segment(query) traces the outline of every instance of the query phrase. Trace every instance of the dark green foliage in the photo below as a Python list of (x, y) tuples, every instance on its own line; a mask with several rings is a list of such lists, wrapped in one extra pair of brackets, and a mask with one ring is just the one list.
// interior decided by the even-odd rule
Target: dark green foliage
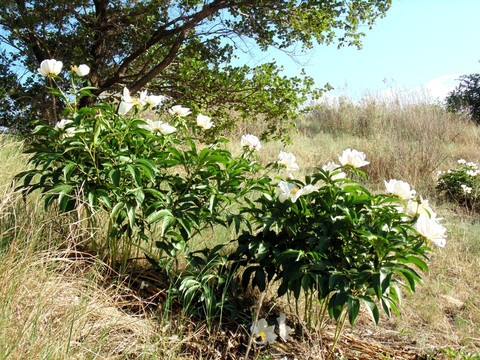
[(460, 77), (461, 83), (447, 96), (446, 101), (447, 109), (453, 112), (467, 112), (476, 123), (480, 124), (480, 74), (474, 74), (464, 75)]
[[(32, 167), (16, 176), (24, 182), (18, 187), (27, 194), (37, 190), (43, 196), (46, 208), (55, 209), (61, 214), (74, 210), (76, 215), (83, 211), (92, 228), (107, 228), (107, 239), (93, 237), (92, 244), (99, 254), (106, 254), (113, 265), (121, 258), (121, 271), (126, 271), (133, 248), (142, 252), (170, 281), (169, 300), (178, 299), (186, 312), (215, 319), (227, 314), (232, 317), (248, 310), (253, 300), (249, 287), (265, 292), (274, 283), (278, 283), (278, 295), (292, 294), (297, 302), (302, 294), (306, 295), (306, 311), (310, 310), (316, 296), (326, 313), (337, 320), (348, 318), (353, 326), (363, 303), (377, 324), (380, 306), (388, 315), (396, 311), (401, 299), (401, 287), (413, 292), (421, 279), (419, 271), (427, 271), (425, 242), (438, 240), (437, 235), (416, 229), (417, 213), (408, 215), (405, 202), (394, 196), (374, 195), (344, 173), (349, 173), (354, 178), (366, 178), (365, 173), (351, 166), (366, 166), (365, 155), (349, 148), (339, 157), (342, 167), (331, 163), (300, 180), (271, 178), (271, 172), (298, 168), (293, 154), (281, 152), (277, 160), (261, 166), (255, 153), (261, 149), (255, 135), (243, 137), (236, 156), (224, 146), (228, 139), (208, 134), (210, 127), (188, 115), (188, 111), (175, 112), (160, 108), (157, 114), (161, 122), (142, 119), (142, 111), (153, 109), (139, 98), (124, 95), (122, 104), (103, 102), (84, 107), (78, 106), (84, 96), (89, 96), (90, 87), (80, 88), (82, 78), (70, 71), (72, 90), (65, 93), (58, 89), (50, 89), (51, 94), (64, 102), (67, 109), (62, 115), (63, 119), (53, 127), (43, 121), (37, 121), (27, 147)], [(215, 239), (214, 244), (191, 253), (192, 240), (209, 230), (220, 226), (236, 231), (233, 237)], [(48, 80), (61, 81), (60, 77), (50, 73)], [(239, 291), (251, 295), (247, 300), (240, 296)]]
[[(327, 309), (332, 318), (339, 319), (345, 308), (351, 324), (355, 322), (361, 304), (365, 305), (376, 323), (379, 319), (378, 304), (389, 316), (391, 311), (398, 312), (397, 307), (401, 300), (401, 287), (414, 292), (416, 283), (421, 283), (421, 278), (417, 270), (427, 271), (428, 267), (425, 262), (427, 249), (422, 238), (412, 229), (415, 219), (397, 210), (398, 199), (383, 195), (373, 195), (356, 183), (346, 179), (332, 180), (331, 174), (320, 169), (318, 173), (308, 177), (305, 182), (295, 181), (298, 190), (308, 186), (317, 186), (318, 190), (301, 196), (293, 202), (287, 200), (282, 203), (276, 197), (274, 188), (266, 189), (263, 195), (243, 211), (252, 214), (253, 222), (259, 226), (257, 233), (246, 232), (238, 238), (238, 246), (234, 256), (246, 269), (243, 275), (243, 285), (247, 286), (250, 282), (262, 292), (267, 281), (277, 281), (279, 297), (290, 292), (297, 300), (301, 293), (315, 294), (321, 302), (328, 302)], [(358, 169), (354, 172), (362, 174)]]
[(88, 107), (74, 108), (82, 94), (88, 93), (88, 89), (81, 88), (69, 94), (74, 100), (56, 90), (51, 91), (68, 104), (69, 112), (64, 114), (64, 119), (53, 127), (42, 121), (37, 121), (27, 148), (33, 167), (17, 175), (23, 182), (22, 188), (28, 193), (38, 190), (44, 195), (45, 207), (50, 208), (53, 203), (58, 203), (60, 213), (68, 212), (86, 203), (85, 209), (96, 220), (101, 221), (103, 212), (109, 216), (108, 232), (110, 253), (113, 262), (118, 254), (120, 240), (139, 245), (143, 241), (150, 241), (149, 235), (157, 230), (156, 246), (163, 252), (165, 264), (171, 267), (173, 257), (183, 252), (188, 253), (190, 239), (215, 224), (227, 225), (230, 207), (257, 185), (251, 177), (261, 168), (253, 159), (253, 151), (239, 148), (237, 157), (225, 148), (226, 138), (217, 138), (207, 146), (204, 142), (204, 131), (190, 118), (173, 115), (165, 112), (158, 114), (163, 121), (176, 127), (173, 132), (164, 133), (148, 128), (148, 123), (140, 117), (143, 107), (136, 104), (128, 117), (117, 113), (117, 104), (99, 103)]

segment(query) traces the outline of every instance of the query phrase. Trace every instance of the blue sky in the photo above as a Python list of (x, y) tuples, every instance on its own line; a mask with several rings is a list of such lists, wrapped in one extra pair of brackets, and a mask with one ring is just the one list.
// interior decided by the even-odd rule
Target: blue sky
[(327, 82), (334, 86), (333, 95), (346, 95), (355, 100), (370, 94), (384, 93), (393, 87), (397, 92), (426, 87), (432, 98), (443, 98), (457, 83), (456, 79), (462, 74), (480, 73), (480, 0), (393, 0), (392, 6), (383, 19), (379, 19), (370, 31), (367, 26), (363, 31), (367, 34), (363, 40), (363, 49), (345, 48), (338, 50), (335, 45), (317, 47), (305, 56), (297, 56), (295, 61), (285, 54), (275, 51), (259, 54), (249, 64), (276, 59), (278, 63), (284, 65), (286, 75), (298, 75), (302, 66), (320, 87)]

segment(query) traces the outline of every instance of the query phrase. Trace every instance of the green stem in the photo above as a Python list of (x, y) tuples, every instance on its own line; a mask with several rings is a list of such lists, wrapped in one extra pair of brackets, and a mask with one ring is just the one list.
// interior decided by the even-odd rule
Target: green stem
[(343, 332), (344, 326), (347, 319), (347, 313), (346, 308), (344, 308), (337, 323), (335, 330), (334, 341), (332, 345), (332, 347), (328, 354), (327, 358), (331, 358), (333, 356), (335, 348), (337, 344), (342, 332)]

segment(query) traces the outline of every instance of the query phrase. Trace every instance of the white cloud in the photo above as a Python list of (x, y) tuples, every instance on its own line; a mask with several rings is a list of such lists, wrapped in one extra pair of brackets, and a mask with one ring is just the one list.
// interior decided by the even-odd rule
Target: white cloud
[(443, 100), (451, 91), (455, 89), (459, 82), (459, 77), (463, 74), (458, 73), (456, 74), (444, 75), (433, 79), (422, 87), (428, 92), (429, 92), (432, 97), (436, 99)]
[(379, 91), (368, 96), (366, 98), (372, 98), (390, 104), (397, 104), (401, 105), (419, 103), (443, 103), (446, 97), (458, 84), (461, 73), (454, 74), (450, 74), (437, 77), (431, 80), (424, 85), (412, 88), (406, 88), (392, 87)]

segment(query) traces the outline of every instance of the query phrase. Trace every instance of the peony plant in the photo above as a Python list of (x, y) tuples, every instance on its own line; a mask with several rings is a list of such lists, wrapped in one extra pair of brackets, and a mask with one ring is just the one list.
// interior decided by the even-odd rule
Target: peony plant
[[(425, 201), (411, 199), (415, 192), (408, 183), (392, 180), (386, 183), (387, 193), (375, 195), (345, 175), (347, 170), (356, 176), (367, 177), (357, 168), (368, 164), (363, 153), (348, 148), (339, 158), (342, 167), (331, 162), (317, 169), (315, 173), (305, 177), (304, 181), (291, 179), (265, 183), (260, 196), (242, 211), (250, 215), (253, 232), (245, 231), (238, 237), (237, 249), (232, 258), (245, 268), (242, 277), (243, 286), (251, 285), (264, 292), (269, 284), (278, 283), (278, 296), (289, 293), (298, 300), (302, 292), (306, 294), (308, 319), (308, 304), (312, 304), (313, 296), (323, 303), (330, 316), (338, 320), (348, 318), (353, 326), (362, 304), (366, 307), (375, 322), (379, 321), (379, 304), (388, 315), (393, 311), (398, 312), (403, 287), (412, 293), (421, 279), (419, 271), (428, 271), (426, 260), (431, 244), (445, 246), (446, 230)], [(414, 201), (417, 205), (416, 210), (412, 211)], [(409, 198), (412, 203), (404, 203)]]
[(478, 165), (473, 162), (468, 162), (464, 159), (458, 159), (456, 168), (445, 171), (439, 171), (436, 189), (441, 194), (451, 200), (470, 210), (478, 210), (480, 191), (480, 171)]
[[(32, 155), (30, 161), (34, 167), (16, 176), (24, 181), (22, 186), (28, 193), (38, 190), (44, 195), (46, 209), (56, 204), (60, 213), (69, 212), (81, 204), (86, 204), (87, 213), (99, 222), (107, 219), (108, 237), (107, 254), (114, 262), (120, 252), (120, 243), (145, 248), (141, 241), (152, 242), (151, 234), (156, 232), (155, 245), (164, 254), (159, 257), (171, 265), (179, 252), (188, 252), (190, 239), (215, 224), (225, 225), (231, 209), (254, 185), (253, 176), (260, 168), (249, 148), (260, 148), (260, 142), (252, 142), (244, 148), (238, 147), (237, 157), (225, 149), (226, 138), (220, 138), (209, 144), (203, 142), (203, 132), (214, 125), (209, 117), (199, 114), (196, 119), (192, 118), (190, 109), (177, 105), (169, 108), (166, 97), (141, 92), (139, 97), (132, 95), (127, 87), (123, 89), (118, 102), (111, 103), (101, 102), (88, 107), (78, 108), (81, 96), (88, 96), (88, 88), (81, 88), (79, 77), (87, 74), (87, 67), (71, 67), (72, 90), (66, 94), (59, 90), (53, 91), (66, 105), (62, 118), (53, 126), (41, 121), (35, 121), (27, 152)], [(63, 63), (55, 60), (45, 60), (38, 70), (44, 76), (57, 76)], [(145, 118), (142, 112), (147, 109), (158, 108), (162, 105), (155, 119)]]

